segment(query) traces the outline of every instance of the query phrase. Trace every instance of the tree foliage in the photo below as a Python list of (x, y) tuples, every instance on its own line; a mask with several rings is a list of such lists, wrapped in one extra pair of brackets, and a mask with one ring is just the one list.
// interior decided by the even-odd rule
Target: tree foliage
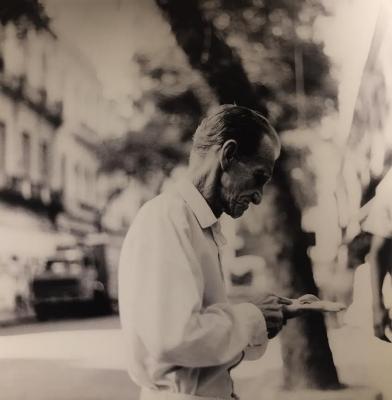
[[(173, 31), (181, 30), (182, 35), (178, 37), (178, 42), (188, 56), (190, 64), (201, 72), (216, 94), (221, 103), (235, 103), (254, 107), (257, 103), (259, 109), (268, 115), (278, 130), (292, 129), (300, 124), (310, 124), (318, 121), (321, 115), (331, 110), (336, 104), (336, 87), (329, 74), (329, 62), (323, 51), (323, 45), (314, 39), (313, 27), (315, 19), (320, 15), (328, 12), (318, 0), (293, 2), (288, 0), (271, 1), (243, 0), (239, 1), (225, 0), (192, 0), (187, 2), (162, 0), (157, 2), (166, 11)], [(174, 11), (179, 18), (170, 19), (170, 10)], [(191, 21), (193, 29), (189, 31), (187, 23)], [(196, 35), (196, 31), (203, 34)]]
[(160, 170), (167, 176), (173, 167), (185, 161), (185, 152), (182, 147), (171, 143), (164, 143), (160, 141), (157, 133), (146, 134), (147, 131), (152, 132), (157, 127), (150, 123), (144, 130), (143, 135), (138, 132), (130, 131), (120, 138), (109, 139), (103, 142), (98, 150), (98, 156), (101, 162), (100, 171), (104, 173), (110, 173), (117, 170), (125, 172), (128, 176), (133, 177), (143, 182), (148, 182), (150, 176)]
[(0, 21), (3, 26), (10, 22), (14, 23), (21, 29), (27, 29), (31, 27), (38, 29), (49, 29), (49, 18), (46, 13), (43, 6), (39, 0), (2, 0), (0, 4)]
[[(200, 72), (215, 94), (220, 103), (231, 102), (259, 109), (265, 113), (279, 130), (297, 127), (309, 126), (320, 119), (321, 115), (335, 106), (335, 91), (328, 73), (329, 63), (322, 50), (322, 46), (313, 40), (312, 25), (317, 12), (325, 11), (316, 1), (291, 2), (287, 1), (204, 1), (190, 0), (185, 4), (180, 0), (156, 0), (170, 25), (178, 44), (186, 55), (191, 68)], [(273, 268), (283, 291), (290, 296), (318, 292), (307, 251), (309, 244), (308, 235), (303, 231), (301, 223), (301, 211), (295, 200), (295, 192), (291, 176), (289, 154), (285, 150), (275, 170), (275, 177), (268, 195), (271, 200), (268, 204), (269, 228), (262, 220), (256, 219), (263, 228), (256, 236), (248, 230), (248, 251), (265, 256), (268, 265)], [(289, 388), (309, 387), (331, 388), (339, 385), (326, 332), (325, 324), (321, 315), (311, 315), (291, 322), (282, 334), (285, 385)], [(319, 68), (305, 77), (305, 62), (312, 58), (311, 68)], [(273, 251), (263, 252), (259, 249), (266, 249), (266, 242)]]
[[(315, 40), (313, 29), (315, 18), (328, 12), (319, 0), (186, 0), (155, 0), (170, 26), (178, 45), (177, 49), (169, 48), (165, 59), (152, 54), (141, 54), (135, 60), (139, 66), (141, 76), (147, 83), (139, 103), (140, 110), (149, 104), (154, 106), (149, 121), (140, 132), (130, 132), (124, 137), (105, 144), (107, 149), (103, 153), (103, 167), (109, 170), (120, 169), (143, 180), (154, 171), (168, 172), (175, 164), (184, 160), (189, 149), (190, 138), (200, 118), (211, 105), (218, 103), (234, 103), (258, 109), (265, 113), (279, 131), (303, 127), (308, 128), (336, 106), (336, 88), (329, 74), (330, 64), (323, 51), (323, 45)], [(296, 184), (292, 182), (291, 169), (295, 162), (285, 150), (276, 168), (273, 184), (266, 197), (270, 199), (260, 211), (266, 218), (257, 220), (263, 231), (249, 237), (249, 249), (263, 254), (267, 262), (274, 270), (284, 292), (294, 297), (304, 293), (318, 293), (307, 252), (309, 244), (308, 236), (301, 227), (301, 210), (296, 201)], [(327, 338), (325, 324), (321, 315), (313, 315), (290, 322), (282, 335), (285, 384), (290, 388), (309, 386), (327, 388), (338, 386), (338, 380)], [(184, 52), (178, 59), (178, 48)]]

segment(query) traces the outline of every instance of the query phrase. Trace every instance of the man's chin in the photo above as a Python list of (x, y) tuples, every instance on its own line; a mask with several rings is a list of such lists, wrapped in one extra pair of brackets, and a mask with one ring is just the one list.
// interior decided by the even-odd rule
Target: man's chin
[(239, 205), (239, 204), (235, 206), (229, 215), (233, 218), (236, 219), (241, 217), (245, 212), (248, 208), (248, 206)]
[(241, 216), (245, 213), (243, 212), (239, 214), (236, 214), (230, 216), (234, 219), (237, 219), (241, 217), (243, 217)]

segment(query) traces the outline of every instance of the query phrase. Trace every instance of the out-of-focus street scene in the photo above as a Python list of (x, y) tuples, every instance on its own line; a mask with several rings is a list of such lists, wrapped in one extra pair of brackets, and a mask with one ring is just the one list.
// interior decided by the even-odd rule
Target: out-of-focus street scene
[(228, 298), (235, 303), (267, 290), (292, 298), (311, 293), (324, 300), (342, 303), (346, 310), (335, 313), (315, 313), (287, 321), (280, 335), (270, 341), (266, 354), (257, 361), (244, 361), (232, 371), (236, 390), (242, 400), (273, 399), (392, 400), (392, 115), (392, 3), (388, 0), (243, 0), (239, 1), (221, 0), (5, 0), (0, 9), (0, 399), (139, 399), (139, 389), (128, 375), (118, 313), (118, 265), (123, 239), (142, 205), (168, 188), (185, 174), (193, 134), (203, 117), (220, 104), (237, 104), (256, 109), (267, 115), (282, 141), (282, 152), (260, 206), (251, 205), (244, 216), (235, 220), (224, 214), (220, 219), (227, 244), (221, 258)]

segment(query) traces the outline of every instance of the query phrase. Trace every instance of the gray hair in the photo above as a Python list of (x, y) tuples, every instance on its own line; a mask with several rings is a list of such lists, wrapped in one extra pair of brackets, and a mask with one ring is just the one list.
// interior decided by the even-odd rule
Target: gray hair
[(203, 119), (194, 134), (192, 150), (196, 152), (200, 155), (204, 155), (212, 146), (221, 146), (228, 140), (232, 139), (237, 142), (239, 155), (253, 155), (258, 148), (260, 142), (263, 137), (269, 137), (280, 152), (280, 142), (276, 132), (267, 119), (263, 115), (256, 111), (243, 106), (231, 105), (223, 105), (215, 109), (213, 113)]

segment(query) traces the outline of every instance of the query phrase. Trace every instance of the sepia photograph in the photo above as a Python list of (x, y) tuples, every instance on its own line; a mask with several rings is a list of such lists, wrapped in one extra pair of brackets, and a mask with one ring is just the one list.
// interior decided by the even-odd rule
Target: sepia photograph
[(0, 0), (0, 400), (392, 400), (392, 0)]

